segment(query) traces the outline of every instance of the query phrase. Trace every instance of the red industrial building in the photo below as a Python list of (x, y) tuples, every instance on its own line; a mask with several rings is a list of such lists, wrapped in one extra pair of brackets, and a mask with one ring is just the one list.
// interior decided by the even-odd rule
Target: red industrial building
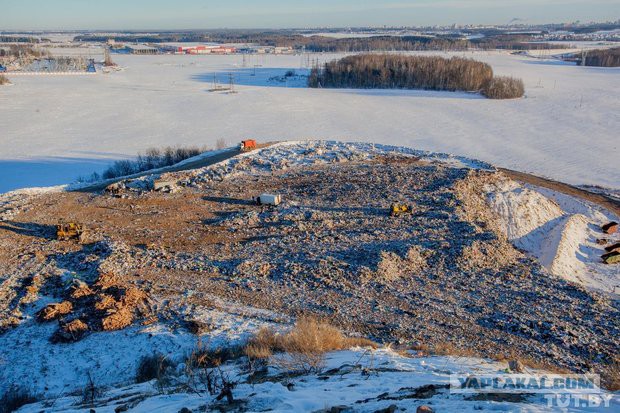
[(183, 54), (189, 54), (193, 55), (202, 54), (229, 54), (234, 53), (237, 51), (236, 47), (219, 45), (215, 46), (199, 45), (201, 46), (179, 46), (176, 53)]

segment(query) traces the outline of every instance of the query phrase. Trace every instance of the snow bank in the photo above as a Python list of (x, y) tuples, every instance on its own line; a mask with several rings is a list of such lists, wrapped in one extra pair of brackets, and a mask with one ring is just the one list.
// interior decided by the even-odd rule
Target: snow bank
[(562, 216), (563, 212), (559, 205), (535, 191), (525, 188), (513, 180), (502, 180), (492, 187), (485, 188), (488, 194), (489, 201), (492, 207), (503, 219), (505, 225), (504, 229), (509, 239), (513, 241), (517, 246), (525, 250), (540, 249), (539, 236), (535, 233), (547, 223)]
[(553, 274), (569, 281), (579, 283), (587, 287), (610, 293), (620, 293), (620, 271), (615, 267), (603, 264), (600, 257), (604, 251), (595, 241), (600, 238), (610, 238), (600, 231), (600, 226), (613, 219), (618, 220), (610, 212), (588, 202), (544, 188), (522, 185), (509, 179), (502, 179), (495, 183), (487, 185), (485, 189), (490, 206), (499, 215), (501, 229), (515, 246), (534, 257)]

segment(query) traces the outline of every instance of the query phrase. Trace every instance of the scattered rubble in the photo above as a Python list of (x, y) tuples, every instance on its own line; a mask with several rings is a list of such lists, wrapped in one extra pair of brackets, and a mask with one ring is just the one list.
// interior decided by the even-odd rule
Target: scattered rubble
[[(0, 232), (1, 273), (12, 275), (1, 283), (8, 299), (0, 314), (2, 322), (21, 319), (13, 314), (25, 304), (19, 300), (35, 273), (44, 278), (38, 295), (71, 302), (74, 310), (59, 317), (63, 339), (76, 339), (83, 333), (121, 328), (152, 315), (149, 297), (167, 305), (158, 307), (154, 313), (171, 312), (168, 320), (197, 304), (224, 311), (233, 305), (252, 306), (288, 316), (309, 312), (328, 318), (342, 328), (384, 342), (439, 344), (451, 343), (455, 352), (468, 350), (487, 357), (515, 353), (541, 362), (578, 370), (610, 368), (618, 352), (620, 332), (620, 303), (553, 275), (536, 261), (513, 247), (497, 213), (488, 203), (488, 188), (502, 186), (506, 179), (494, 171), (472, 171), (464, 159), (434, 157), (421, 152), (380, 147), (373, 152), (370, 144), (348, 145), (320, 144), (277, 146), (251, 152), (206, 168), (169, 174), (164, 179), (179, 189), (172, 192), (152, 191), (154, 176), (128, 181), (100, 194), (72, 192), (45, 195), (44, 201), (12, 218), (12, 225), (39, 225), (29, 232), (7, 230)], [(47, 238), (47, 227), (59, 211), (70, 212), (73, 219), (96, 229), (99, 239), (84, 245), (66, 245)], [(516, 200), (543, 201), (549, 219), (561, 218), (561, 207), (541, 196), (507, 187), (505, 192)], [(251, 198), (262, 192), (283, 195), (279, 208), (255, 205)], [(412, 213), (390, 218), (390, 205), (396, 202), (412, 206)], [(183, 325), (199, 334), (209, 327), (192, 323), (191, 314), (181, 317)], [(516, 226), (514, 234), (527, 237), (528, 230)], [(19, 259), (13, 257), (15, 249), (29, 255)], [(77, 278), (84, 283), (68, 284), (64, 281)]]
[(73, 304), (68, 301), (62, 301), (64, 302), (50, 304), (45, 307), (37, 313), (37, 319), (42, 322), (51, 321), (55, 320), (72, 312), (73, 310)]
[(110, 331), (123, 329), (132, 324), (137, 317), (146, 318), (150, 313), (147, 294), (138, 288), (125, 286), (117, 277), (109, 274), (103, 274), (97, 278), (93, 284), (89, 285), (78, 279), (74, 279), (72, 285), (65, 290), (66, 301), (49, 304), (37, 313), (37, 318), (39, 322), (59, 321), (59, 329), (51, 338), (52, 343), (76, 341), (84, 337), (88, 331)]

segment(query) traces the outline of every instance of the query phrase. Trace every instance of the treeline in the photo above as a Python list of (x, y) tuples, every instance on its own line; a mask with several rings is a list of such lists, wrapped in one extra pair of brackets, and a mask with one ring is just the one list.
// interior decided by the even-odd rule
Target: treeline
[(45, 50), (33, 47), (29, 45), (11, 45), (7, 48), (0, 48), (0, 57), (11, 58), (15, 58), (28, 57), (37, 58), (46, 57), (50, 54)]
[(44, 41), (49, 41), (49, 39), (41, 39), (33, 37), (11, 36), (0, 36), (0, 43), (39, 43), (43, 40)]
[(496, 49), (518, 50), (558, 48), (546, 43), (526, 43), (533, 38), (527, 35), (507, 35), (501, 34), (470, 40), (457, 36), (438, 36), (434, 37), (418, 36), (377, 36), (353, 38), (338, 38), (326, 36), (306, 36), (295, 34), (276, 32), (238, 31), (217, 31), (198, 33), (165, 33), (154, 35), (118, 35), (114, 36), (88, 35), (76, 36), (75, 41), (104, 42), (111, 38), (119, 42), (161, 43), (166, 42), (206, 42), (229, 43), (249, 43), (277, 47), (290, 47), (299, 51), (304, 50), (311, 52), (352, 52), (375, 51), (422, 51), (426, 50), (435, 51), (460, 51), (474, 48), (483, 49)]
[(587, 66), (610, 67), (616, 67), (620, 66), (620, 46), (615, 48), (607, 49), (603, 49), (588, 51), (584, 59), (583, 57), (578, 60), (578, 64)]
[(455, 50), (459, 51), (466, 50), (470, 45), (468, 41), (462, 39), (450, 38), (440, 38), (413, 36), (377, 36), (361, 38), (337, 38), (322, 36), (312, 36), (308, 37), (296, 35), (297, 36), (273, 36), (261, 38), (258, 42), (268, 46), (287, 47), (291, 47), (298, 50), (304, 49), (310, 52), (351, 52), (374, 51), (402, 51), (441, 50)]
[(116, 161), (100, 175), (94, 172), (87, 180), (92, 181), (96, 181), (100, 179), (110, 179), (130, 175), (141, 172), (173, 165), (187, 159), (198, 155), (208, 150), (207, 148), (191, 147), (167, 147), (163, 149), (153, 148), (148, 149), (144, 154), (139, 154), (135, 160), (122, 160)]
[(308, 81), (309, 87), (344, 88), (419, 89), (449, 91), (457, 91), (480, 92), (487, 97), (499, 99), (519, 97), (524, 94), (523, 81), (511, 78), (494, 78), (491, 65), (471, 59), (457, 57), (447, 58), (436, 56), (407, 56), (388, 54), (364, 54), (347, 57), (327, 63), (322, 68), (316, 67), (311, 71)]
[(309, 87), (359, 88), (385, 88), (422, 89), (456, 91), (479, 91), (493, 76), (492, 68), (488, 64), (469, 59), (457, 57), (447, 58), (436, 56), (407, 56), (384, 54), (366, 54), (345, 57), (339, 60), (326, 63), (322, 69), (314, 68), (309, 77)]
[(518, 51), (527, 50), (536, 50), (559, 49), (569, 47), (565, 45), (552, 44), (543, 42), (536, 42), (534, 36), (529, 34), (510, 34), (498, 33), (494, 35), (490, 35), (480, 38), (472, 39), (471, 43), (474, 48), (489, 50), (497, 49)]

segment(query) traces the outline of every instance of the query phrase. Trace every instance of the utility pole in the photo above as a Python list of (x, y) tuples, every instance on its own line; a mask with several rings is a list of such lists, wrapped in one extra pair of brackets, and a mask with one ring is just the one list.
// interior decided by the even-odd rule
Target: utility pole
[(230, 93), (234, 93), (234, 78), (232, 73), (229, 73), (229, 91)]

